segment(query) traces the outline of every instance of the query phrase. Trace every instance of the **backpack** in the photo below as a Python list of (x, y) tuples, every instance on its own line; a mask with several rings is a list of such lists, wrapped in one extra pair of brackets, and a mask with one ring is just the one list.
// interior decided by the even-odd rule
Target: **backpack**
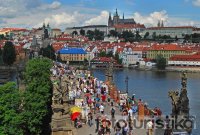
[(113, 107), (111, 110), (112, 115), (113, 114), (115, 113), (115, 109)]

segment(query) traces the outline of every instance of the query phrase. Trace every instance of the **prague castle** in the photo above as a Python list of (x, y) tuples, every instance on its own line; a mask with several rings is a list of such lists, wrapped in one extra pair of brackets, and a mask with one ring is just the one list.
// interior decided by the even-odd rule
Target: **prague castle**
[(120, 17), (118, 14), (117, 8), (116, 11), (113, 17), (113, 18), (112, 20), (111, 13), (109, 15), (108, 23), (108, 27), (112, 27), (116, 25), (123, 24), (136, 24), (135, 20), (133, 18), (129, 19), (125, 19), (124, 17), (124, 13), (123, 16), (123, 17), (121, 20)]

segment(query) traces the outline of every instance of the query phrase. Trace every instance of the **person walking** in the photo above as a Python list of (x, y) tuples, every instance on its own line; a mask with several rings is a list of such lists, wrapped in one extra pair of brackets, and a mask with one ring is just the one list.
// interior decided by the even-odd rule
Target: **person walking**
[(95, 132), (96, 134), (99, 130), (100, 120), (98, 115), (95, 120), (96, 124), (96, 128)]
[(115, 107), (113, 106), (111, 106), (111, 112), (110, 110), (112, 118), (115, 118)]
[(147, 135), (153, 135), (153, 124), (152, 120), (148, 122), (147, 123)]
[(92, 126), (92, 122), (93, 118), (91, 111), (89, 114), (88, 112), (88, 123), (90, 127)]
[(104, 107), (102, 103), (99, 107), (101, 114), (104, 114)]

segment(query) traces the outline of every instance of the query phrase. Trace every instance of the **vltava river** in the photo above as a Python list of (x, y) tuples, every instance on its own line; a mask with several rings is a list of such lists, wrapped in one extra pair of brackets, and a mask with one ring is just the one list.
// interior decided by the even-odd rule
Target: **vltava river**
[[(181, 88), (181, 73), (173, 72), (165, 72), (143, 71), (139, 71), (131, 69), (126, 69), (122, 70), (115, 70), (114, 73), (114, 82), (119, 90), (125, 92), (126, 88), (125, 79), (127, 75), (129, 78), (128, 85), (129, 91), (129, 95), (136, 94), (136, 98), (141, 98), (142, 100), (147, 102), (151, 108), (157, 107), (161, 108), (162, 112), (167, 115), (171, 113), (171, 101), (169, 97), (168, 99), (168, 91), (171, 90), (180, 90)], [(200, 73), (187, 73), (188, 81), (187, 85), (188, 95), (190, 102), (190, 113), (191, 115), (195, 115), (197, 120), (197, 124), (196, 126), (197, 130), (193, 130), (193, 135), (199, 135), (200, 133)], [(93, 72), (94, 76), (101, 80), (105, 81), (105, 75), (104, 77), (105, 71), (103, 70), (93, 70)]]

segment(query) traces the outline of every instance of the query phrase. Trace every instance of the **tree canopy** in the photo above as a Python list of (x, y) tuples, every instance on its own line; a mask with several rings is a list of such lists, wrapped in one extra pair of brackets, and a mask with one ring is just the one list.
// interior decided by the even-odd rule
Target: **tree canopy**
[(54, 60), (56, 59), (55, 52), (52, 46), (50, 45), (49, 45), (45, 48), (41, 48), (39, 54), (43, 56), (51, 59)]
[(16, 90), (16, 85), (14, 82), (10, 82), (2, 86), (0, 86), (0, 105), (0, 134), (3, 135), (23, 135), (23, 129), (22, 129), (24, 121), (23, 120), (21, 103), (22, 97), (20, 92), (17, 88)]
[(115, 30), (110, 30), (109, 32), (111, 36), (116, 37), (118, 36), (118, 32)]
[(51, 105), (52, 87), (50, 79), (50, 68), (52, 67), (52, 63), (49, 59), (45, 58), (35, 58), (37, 59), (32, 59), (27, 63), (25, 71), (26, 89), (24, 98), (24, 102), (23, 106), (25, 111), (23, 113), (24, 118), (26, 121), (25, 130), (26, 128), (26, 133), (33, 135), (37, 134), (48, 133), (49, 130), (50, 132), (49, 122), (50, 124), (51, 110)]
[(16, 55), (15, 48), (12, 42), (11, 41), (7, 41), (4, 46), (3, 48), (2, 59), (3, 57), (3, 62), (8, 65), (12, 65), (15, 61), (16, 59)]
[(162, 55), (158, 55), (156, 59), (156, 63), (158, 63), (156, 65), (159, 70), (164, 70), (166, 67), (166, 60)]
[(94, 31), (89, 30), (87, 31), (87, 35), (86, 36), (91, 40), (95, 39), (96, 40), (103, 40), (104, 38), (104, 33), (103, 32), (98, 30), (99, 29), (95, 29)]
[(0, 100), (0, 135), (36, 135), (43, 134), (47, 135), (50, 134), (50, 127), (49, 122), (50, 124), (52, 114), (51, 105), (52, 89), (52, 85), (50, 79), (50, 68), (52, 67), (52, 63), (49, 59), (45, 58), (35, 58), (30, 60), (29, 60), (26, 66), (25, 73), (25, 77), (26, 87), (25, 91), (20, 91), (16, 88), (16, 84), (11, 82), (4, 85), (0, 87), (0, 95), (1, 93)]
[(80, 35), (85, 36), (85, 30), (81, 29), (80, 31)]

